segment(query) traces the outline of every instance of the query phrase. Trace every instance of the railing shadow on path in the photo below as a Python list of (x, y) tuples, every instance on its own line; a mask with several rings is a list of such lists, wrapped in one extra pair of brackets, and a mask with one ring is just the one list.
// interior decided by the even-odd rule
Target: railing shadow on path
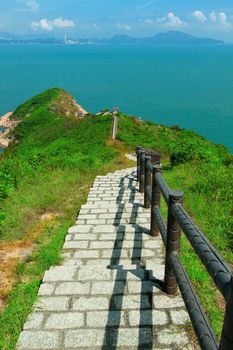
[[(139, 192), (136, 186), (134, 186), (134, 181), (136, 184), (136, 178), (134, 174), (122, 177), (119, 186), (119, 190), (116, 202), (118, 207), (113, 224), (117, 231), (111, 258), (108, 268), (116, 272), (115, 282), (109, 305), (108, 316), (107, 322), (105, 328), (105, 332), (102, 350), (114, 350), (118, 348), (119, 329), (121, 325), (121, 321), (124, 298), (127, 294), (127, 278), (131, 273), (141, 282), (140, 297), (140, 306), (139, 311), (140, 315), (138, 327), (139, 331), (138, 336), (138, 350), (146, 349), (151, 350), (153, 346), (153, 321), (152, 316), (153, 294), (153, 288), (162, 289), (162, 281), (152, 277), (152, 271), (146, 270), (141, 258), (142, 246), (142, 233), (150, 235), (150, 231), (146, 228), (136, 223), (139, 208), (144, 206), (135, 200), (135, 195)], [(125, 266), (120, 263), (123, 246), (126, 234), (133, 237), (132, 257), (126, 259), (131, 261), (131, 266)], [(129, 201), (132, 204), (128, 226), (133, 228), (134, 232), (127, 233), (127, 229), (126, 225), (121, 223), (125, 207), (124, 195), (126, 190), (130, 190)], [(127, 182), (125, 186), (125, 179)]]

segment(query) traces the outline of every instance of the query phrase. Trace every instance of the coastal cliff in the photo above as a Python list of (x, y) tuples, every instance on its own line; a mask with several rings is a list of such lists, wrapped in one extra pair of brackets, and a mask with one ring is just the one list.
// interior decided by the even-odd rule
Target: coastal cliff
[(0, 127), (2, 130), (0, 133), (0, 147), (4, 149), (5, 148), (9, 146), (9, 145), (13, 140), (12, 136), (11, 138), (11, 133), (16, 126), (18, 125), (18, 121), (16, 120), (12, 120), (10, 119), (13, 113), (14, 112), (9, 112), (7, 113), (1, 117), (0, 118)]
[[(54, 103), (51, 107), (51, 111), (53, 111), (63, 115), (77, 117), (81, 118), (87, 116), (88, 112), (78, 104), (76, 100), (61, 90), (61, 98), (58, 104)], [(12, 112), (8, 112), (0, 118), (0, 127), (3, 131), (0, 131), (0, 148), (4, 149), (8, 147), (10, 143), (14, 141), (13, 132), (14, 128), (21, 122), (18, 118), (17, 111), (16, 113)], [(25, 116), (28, 117), (30, 113)]]

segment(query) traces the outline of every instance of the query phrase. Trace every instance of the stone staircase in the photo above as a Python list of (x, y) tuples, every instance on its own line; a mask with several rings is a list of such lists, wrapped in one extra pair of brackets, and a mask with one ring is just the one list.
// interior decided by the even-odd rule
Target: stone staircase
[(143, 208), (143, 195), (138, 192), (138, 185), (136, 181), (136, 168), (130, 168), (111, 173), (106, 176), (97, 176), (89, 194), (87, 204), (82, 206), (75, 226), (70, 228), (66, 237), (62, 253), (64, 259), (62, 265), (50, 268), (45, 274), (39, 290), (39, 296), (19, 338), (17, 345), (17, 350), (68, 349), (158, 349), (184, 349), (189, 350), (193, 348), (184, 328), (189, 319), (181, 296), (170, 297), (164, 294), (161, 289), (161, 282), (164, 272), (164, 247), (161, 237), (152, 238), (149, 233), (150, 211)]

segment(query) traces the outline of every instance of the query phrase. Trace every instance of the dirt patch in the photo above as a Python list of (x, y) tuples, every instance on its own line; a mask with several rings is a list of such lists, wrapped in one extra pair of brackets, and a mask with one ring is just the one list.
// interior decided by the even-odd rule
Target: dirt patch
[(23, 242), (16, 242), (12, 243), (2, 243), (0, 246), (0, 310), (4, 308), (7, 296), (13, 287), (15, 279), (15, 274), (17, 266), (20, 262), (24, 261), (29, 254), (33, 251), (34, 245), (32, 244), (26, 244)]
[(43, 221), (49, 221), (53, 220), (57, 217), (59, 217), (63, 214), (59, 213), (54, 213), (50, 212), (52, 213), (44, 213), (40, 216), (40, 220)]
[(7, 297), (14, 286), (16, 279), (16, 271), (18, 264), (26, 260), (26, 259), (33, 251), (36, 248), (35, 239), (37, 237), (44, 232), (44, 230), (53, 224), (55, 219), (59, 214), (48, 213), (44, 213), (40, 218), (40, 220), (35, 226), (28, 234), (23, 240), (19, 240), (12, 242), (1, 242), (0, 245), (0, 311), (4, 309), (5, 305), (6, 305)]

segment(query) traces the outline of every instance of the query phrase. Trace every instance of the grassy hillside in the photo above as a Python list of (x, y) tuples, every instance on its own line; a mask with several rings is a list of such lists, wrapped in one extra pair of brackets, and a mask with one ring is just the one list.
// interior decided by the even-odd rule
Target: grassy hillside
[[(171, 128), (155, 125), (149, 122), (143, 122), (122, 115), (120, 121), (120, 131), (118, 138), (128, 146), (133, 148), (137, 145), (139, 145), (157, 150), (162, 153), (163, 175), (170, 187), (184, 191), (185, 195), (185, 207), (195, 222), (203, 231), (209, 239), (221, 253), (228, 263), (233, 264), (233, 180), (232, 176), (233, 168), (233, 156), (229, 154), (225, 147), (221, 145), (216, 145), (210, 142), (193, 132), (187, 130), (183, 130), (176, 126)], [(225, 305), (223, 299), (208, 276), (192, 249), (188, 241), (182, 236), (181, 249), (182, 260), (186, 269), (194, 284), (207, 313), (218, 336), (220, 335), (223, 319)]]
[[(110, 134), (112, 120), (108, 117), (87, 117), (83, 120), (74, 116), (65, 117), (57, 112), (63, 92), (54, 89), (37, 96), (17, 109), (12, 117), (22, 120), (14, 132), (16, 141), (6, 152), (0, 166), (1, 199), (8, 198), (4, 203), (1, 219), (1, 238), (21, 238), (41, 215), (48, 211), (57, 213), (58, 207), (61, 215), (70, 210), (69, 198), (70, 190), (74, 181), (85, 173), (89, 176), (103, 165), (113, 160), (119, 154), (114, 149), (106, 146), (106, 141)], [(30, 212), (33, 204), (34, 210)], [(17, 211), (18, 217), (14, 216)], [(77, 186), (77, 196), (79, 191)], [(62, 193), (62, 202), (60, 197)]]
[[(120, 116), (118, 140), (111, 142), (110, 137), (112, 118), (108, 116), (95, 116), (77, 117), (77, 110), (72, 98), (62, 90), (51, 89), (33, 98), (18, 108), (11, 118), (19, 119), (20, 123), (14, 131), (15, 142), (5, 151), (0, 163), (0, 201), (1, 205), (0, 224), (0, 249), (7, 257), (12, 250), (19, 252), (16, 259), (8, 259), (6, 264), (0, 264), (0, 273), (3, 279), (0, 289), (0, 300), (3, 304), (0, 320), (0, 349), (13, 349), (19, 333), (35, 299), (44, 271), (50, 266), (59, 261), (59, 254), (68, 227), (73, 224), (80, 206), (84, 203), (91, 184), (96, 175), (132, 164), (124, 158), (123, 154), (134, 150), (135, 146), (139, 145), (161, 151), (163, 158), (164, 176), (171, 187), (185, 191), (185, 207), (213, 243), (221, 252), (228, 262), (233, 263), (233, 224), (232, 215), (233, 211), (232, 174), (233, 163), (232, 157), (223, 146), (215, 145), (194, 133), (177, 127), (170, 128), (138, 120), (124, 115)], [(223, 301), (192, 251), (187, 241), (182, 238), (182, 259), (197, 289), (215, 329), (219, 335), (223, 311)]]
[[(1, 205), (0, 226), (0, 251), (4, 252), (6, 261), (0, 265), (1, 284), (0, 289), (0, 298), (3, 305), (8, 304), (0, 319), (0, 349), (13, 349), (19, 333), (34, 300), (44, 271), (51, 265), (56, 263), (59, 258), (59, 254), (67, 230), (74, 222), (80, 207), (85, 201), (91, 184), (97, 174), (127, 165), (126, 161), (121, 162), (120, 152), (107, 144), (110, 136), (112, 125), (112, 118), (105, 116), (79, 118), (72, 103), (72, 98), (62, 90), (52, 89), (33, 98), (18, 108), (12, 117), (21, 121), (14, 131), (15, 142), (5, 151), (0, 163), (0, 201)], [(30, 255), (24, 260), (25, 252)], [(10, 258), (14, 251), (14, 258)], [(13, 292), (9, 293), (14, 285)]]

